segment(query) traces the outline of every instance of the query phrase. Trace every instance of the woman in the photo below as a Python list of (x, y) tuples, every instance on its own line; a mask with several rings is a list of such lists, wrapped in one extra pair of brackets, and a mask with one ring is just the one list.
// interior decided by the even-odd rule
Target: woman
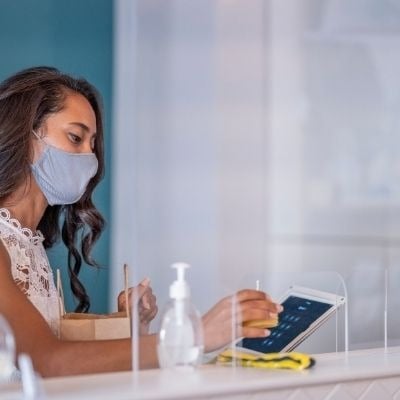
[[(68, 249), (68, 262), (72, 290), (78, 301), (77, 311), (86, 312), (89, 307), (89, 299), (78, 277), (82, 261), (95, 265), (89, 253), (102, 231), (104, 221), (92, 202), (92, 194), (104, 171), (102, 114), (96, 90), (85, 79), (75, 79), (53, 68), (37, 67), (18, 72), (0, 84), (0, 313), (8, 320), (16, 336), (17, 352), (29, 353), (36, 369), (44, 376), (50, 376), (125, 370), (131, 368), (131, 343), (130, 339), (84, 342), (69, 342), (58, 339), (58, 298), (52, 274), (44, 248), (49, 248), (61, 237)], [(275, 317), (282, 307), (272, 302), (262, 291), (243, 290), (234, 297), (221, 300), (203, 318), (206, 351), (215, 350), (231, 340), (231, 301), (237, 300), (238, 320), (245, 321)], [(147, 283), (140, 286), (140, 319), (144, 332), (157, 312), (156, 301)], [(140, 337), (140, 367), (145, 368), (157, 367), (156, 336), (147, 334)], [(248, 337), (265, 337), (269, 332), (259, 328), (243, 327), (238, 334)], [(119, 302), (120, 309), (127, 307), (120, 295)]]

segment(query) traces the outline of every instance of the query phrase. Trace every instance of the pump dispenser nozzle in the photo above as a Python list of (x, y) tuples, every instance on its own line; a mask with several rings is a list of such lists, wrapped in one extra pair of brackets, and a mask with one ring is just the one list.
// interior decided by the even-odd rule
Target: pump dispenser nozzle
[(191, 267), (188, 263), (179, 262), (171, 265), (171, 268), (176, 269), (177, 273), (177, 279), (171, 284), (170, 289), (170, 298), (177, 299), (184, 299), (190, 297), (190, 290), (189, 286), (185, 280), (185, 270)]

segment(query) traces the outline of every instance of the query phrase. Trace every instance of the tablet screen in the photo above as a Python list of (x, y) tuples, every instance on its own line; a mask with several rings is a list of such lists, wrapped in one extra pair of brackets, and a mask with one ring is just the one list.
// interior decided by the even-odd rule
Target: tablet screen
[(309, 328), (311, 324), (319, 318), (326, 312), (334, 306), (326, 303), (290, 295), (282, 304), (285, 310), (279, 316), (279, 326), (270, 329), (271, 333), (270, 336), (263, 338), (254, 338), (244, 339), (237, 344), (238, 346), (263, 353), (280, 352), (298, 336)]

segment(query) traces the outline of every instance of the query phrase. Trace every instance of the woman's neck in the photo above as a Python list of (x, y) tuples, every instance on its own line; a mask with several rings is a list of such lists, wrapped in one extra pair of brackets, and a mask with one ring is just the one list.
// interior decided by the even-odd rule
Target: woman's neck
[(6, 207), (10, 212), (12, 217), (17, 219), (23, 227), (27, 227), (33, 231), (36, 231), (40, 221), (48, 205), (48, 204), (43, 194), (38, 187), (33, 178), (31, 180), (23, 184), (11, 195), (4, 200), (0, 202), (0, 207)]

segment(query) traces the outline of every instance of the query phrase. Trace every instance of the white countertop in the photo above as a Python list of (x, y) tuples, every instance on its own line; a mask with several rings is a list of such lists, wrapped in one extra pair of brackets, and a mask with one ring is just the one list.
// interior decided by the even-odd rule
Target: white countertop
[[(347, 356), (343, 353), (334, 353), (315, 356), (316, 364), (312, 369), (304, 371), (269, 370), (211, 365), (203, 366), (194, 372), (186, 371), (169, 371), (153, 370), (141, 371), (135, 375), (128, 372), (77, 376), (73, 377), (43, 379), (43, 385), (48, 398), (60, 400), (79, 399), (122, 399), (160, 399), (182, 399), (193, 398), (228, 397), (242, 393), (248, 395), (252, 393), (268, 392), (276, 390), (313, 386), (352, 381), (400, 377), (400, 347), (389, 348), (385, 353), (384, 349), (374, 349), (349, 352)], [(8, 400), (23, 399), (18, 384), (0, 387), (0, 399)]]

